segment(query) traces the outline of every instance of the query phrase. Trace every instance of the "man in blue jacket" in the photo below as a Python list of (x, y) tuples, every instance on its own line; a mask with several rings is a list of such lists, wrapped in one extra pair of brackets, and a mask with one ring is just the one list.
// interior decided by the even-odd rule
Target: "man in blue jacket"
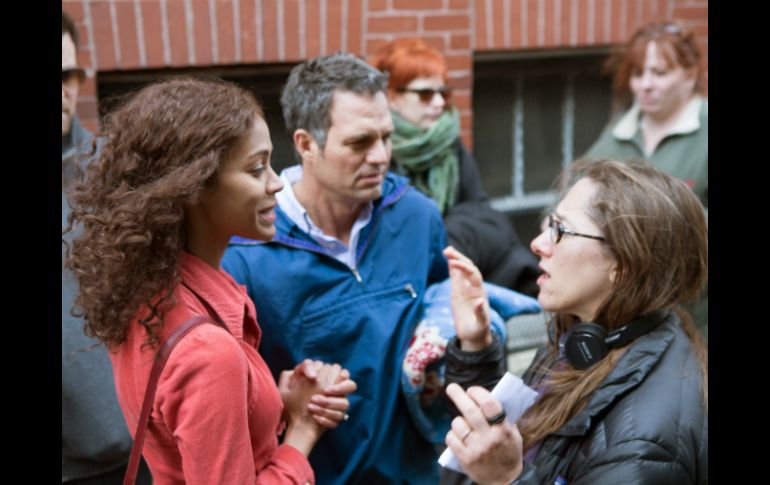
[[(439, 483), (437, 455), (432, 445), (421, 437), (410, 419), (400, 387), (401, 364), (419, 317), (425, 287), (448, 276), (447, 263), (442, 254), (446, 238), (441, 216), (434, 202), (410, 187), (406, 179), (388, 172), (393, 126), (386, 96), (387, 79), (383, 74), (352, 55), (339, 53), (310, 60), (294, 68), (282, 93), (283, 114), (301, 164), (282, 171), (285, 189), (277, 194), (276, 237), (268, 244), (234, 238), (225, 254), (222, 266), (247, 288), (256, 305), (263, 334), (261, 351), (275, 375), (308, 358), (340, 363), (358, 384), (358, 391), (350, 397), (349, 419), (334, 430), (326, 431), (309, 457), (319, 484), (370, 483)], [(272, 207), (256, 215), (271, 220)]]

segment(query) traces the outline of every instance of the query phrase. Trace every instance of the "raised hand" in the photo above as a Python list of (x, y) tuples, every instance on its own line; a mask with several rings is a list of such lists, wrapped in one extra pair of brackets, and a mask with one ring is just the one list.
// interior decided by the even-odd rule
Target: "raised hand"
[(461, 349), (465, 351), (479, 351), (492, 343), (492, 337), (490, 329), (490, 314), (489, 305), (480, 270), (475, 266), (471, 260), (449, 245), (443, 252), (448, 261), (451, 284), (451, 305), (457, 337), (460, 341)]

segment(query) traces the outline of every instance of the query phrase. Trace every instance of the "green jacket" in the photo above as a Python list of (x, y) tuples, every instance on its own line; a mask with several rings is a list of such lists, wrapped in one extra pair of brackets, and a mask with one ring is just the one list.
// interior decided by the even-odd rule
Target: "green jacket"
[(639, 123), (639, 107), (635, 105), (621, 117), (617, 123), (611, 123), (585, 155), (593, 158), (602, 157), (609, 157), (625, 161), (634, 158), (646, 158), (656, 167), (688, 183), (707, 210), (708, 206), (708, 100), (697, 95), (690, 102), (669, 134), (664, 137), (651, 154), (645, 154)]

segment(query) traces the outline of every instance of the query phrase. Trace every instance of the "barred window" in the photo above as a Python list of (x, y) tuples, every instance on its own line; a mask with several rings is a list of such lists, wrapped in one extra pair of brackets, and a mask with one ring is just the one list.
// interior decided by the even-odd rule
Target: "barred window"
[(583, 154), (597, 138), (609, 120), (611, 108), (611, 79), (602, 74), (602, 64), (608, 53), (607, 48), (597, 49), (576, 49), (531, 53), (505, 53), (477, 54), (474, 60), (473, 108), (474, 112), (474, 152), (485, 188), (491, 197), (493, 207), (508, 214), (525, 243), (536, 235), (542, 210), (555, 202), (554, 180), (566, 165)]

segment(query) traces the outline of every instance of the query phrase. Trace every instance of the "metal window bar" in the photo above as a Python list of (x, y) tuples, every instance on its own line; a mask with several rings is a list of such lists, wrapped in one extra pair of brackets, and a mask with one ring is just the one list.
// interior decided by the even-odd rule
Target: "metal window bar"
[[(512, 150), (513, 154), (512, 167), (512, 193), (506, 196), (493, 198), (491, 202), (492, 207), (501, 212), (524, 212), (536, 210), (554, 204), (558, 198), (555, 190), (548, 190), (524, 192), (524, 183), (526, 175), (524, 164), (524, 122), (525, 118), (524, 105), (525, 76), (517, 76), (514, 82), (516, 95), (514, 99), (513, 116)], [(562, 103), (562, 167), (565, 168), (572, 162), (574, 155), (575, 91), (575, 82), (576, 72), (572, 71), (567, 74)]]

